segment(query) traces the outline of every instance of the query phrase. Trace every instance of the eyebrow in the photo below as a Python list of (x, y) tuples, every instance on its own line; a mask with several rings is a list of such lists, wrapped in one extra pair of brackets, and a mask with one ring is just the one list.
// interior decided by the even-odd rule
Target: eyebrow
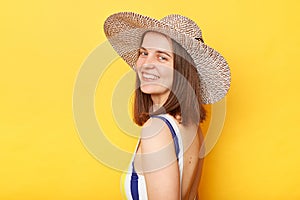
[[(172, 58), (172, 55), (166, 51), (156, 50), (154, 51), (157, 53), (161, 53), (165, 54), (171, 58)], [(142, 47), (140, 47), (139, 50), (148, 50), (146, 48)]]

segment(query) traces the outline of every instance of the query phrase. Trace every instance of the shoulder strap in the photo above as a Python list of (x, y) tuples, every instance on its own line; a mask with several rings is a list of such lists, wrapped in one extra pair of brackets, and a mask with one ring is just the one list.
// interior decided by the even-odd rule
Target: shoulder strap
[(162, 116), (154, 115), (150, 117), (154, 118), (158, 118), (162, 120), (166, 123), (169, 128), (171, 132), (175, 148), (176, 156), (178, 161), (179, 155), (179, 151), (180, 151), (178, 142), (178, 138), (174, 129), (172, 125), (169, 121), (169, 120)]

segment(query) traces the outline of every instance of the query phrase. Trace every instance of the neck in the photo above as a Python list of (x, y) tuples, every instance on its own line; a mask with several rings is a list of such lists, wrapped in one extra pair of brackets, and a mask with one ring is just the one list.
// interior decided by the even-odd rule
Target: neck
[(161, 96), (163, 95), (156, 95), (152, 94), (151, 96), (152, 102), (153, 100), (153, 104), (152, 111), (154, 112), (158, 110), (158, 109), (162, 107), (167, 100), (169, 95), (169, 93), (166, 93), (168, 94)]

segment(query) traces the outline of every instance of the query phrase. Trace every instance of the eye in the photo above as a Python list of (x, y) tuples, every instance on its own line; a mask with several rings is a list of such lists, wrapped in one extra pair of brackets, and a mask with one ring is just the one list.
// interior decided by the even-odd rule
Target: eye
[(159, 59), (162, 60), (169, 60), (164, 56), (159, 56)]
[(139, 56), (147, 56), (148, 54), (149, 53), (145, 50), (141, 49), (139, 51)]
[(168, 56), (164, 54), (159, 54), (158, 57), (159, 60), (162, 61), (169, 61), (169, 56)]

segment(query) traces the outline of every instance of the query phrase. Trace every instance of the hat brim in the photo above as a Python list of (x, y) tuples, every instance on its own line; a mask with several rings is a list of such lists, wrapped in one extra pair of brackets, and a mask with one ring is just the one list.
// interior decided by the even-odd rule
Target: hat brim
[(138, 56), (138, 52), (141, 42), (141, 38), (146, 31), (155, 31), (167, 35), (181, 45), (193, 59), (199, 75), (201, 83), (201, 91), (202, 103), (207, 104), (212, 104), (222, 99), (228, 91), (230, 87), (231, 76), (229, 67), (225, 59), (222, 55), (212, 48), (190, 36), (183, 31), (178, 29), (170, 24), (166, 23), (162, 21), (135, 13), (129, 12), (119, 12), (108, 17), (104, 24), (104, 31), (110, 43), (117, 53), (133, 68)]

